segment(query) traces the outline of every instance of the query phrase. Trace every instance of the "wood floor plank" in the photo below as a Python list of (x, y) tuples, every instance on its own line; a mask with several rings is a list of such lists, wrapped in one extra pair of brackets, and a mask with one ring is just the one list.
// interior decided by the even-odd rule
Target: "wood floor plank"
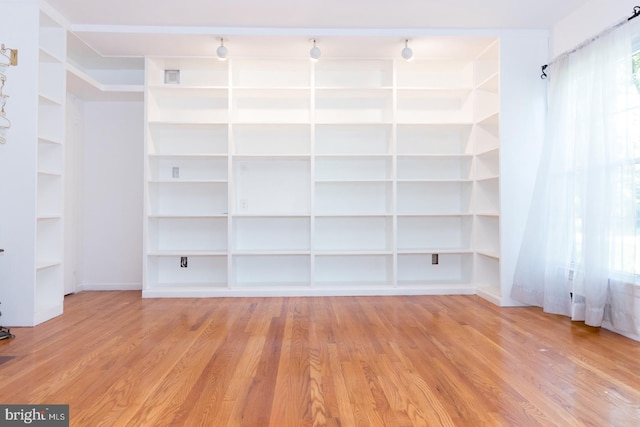
[(356, 420), (356, 413), (349, 397), (349, 392), (347, 388), (343, 366), (339, 355), (338, 346), (335, 342), (327, 344), (329, 361), (333, 386), (332, 392), (337, 403), (337, 410), (336, 414), (342, 425), (353, 426), (357, 425)]
[(241, 426), (268, 426), (270, 423), (273, 404), (273, 398), (279, 374), (278, 370), (280, 357), (283, 353), (285, 328), (289, 302), (284, 301), (278, 316), (269, 318), (269, 328), (267, 332), (265, 344), (262, 349), (254, 378), (245, 396), (237, 396), (243, 406), (238, 407), (241, 412)]
[(326, 321), (324, 325), (322, 319), (317, 313), (319, 311), (324, 312), (323, 308), (324, 304), (322, 299), (319, 301), (309, 300), (310, 305), (309, 320), (309, 342), (308, 346), (309, 358), (309, 375), (311, 422), (311, 426), (325, 426), (330, 422), (326, 419), (331, 416), (332, 411), (325, 401), (325, 389), (330, 395), (333, 385), (331, 381), (324, 381), (330, 378), (328, 374), (330, 371), (325, 342), (326, 337), (324, 333), (326, 326)]
[(69, 403), (72, 426), (292, 426), (519, 426), (640, 426), (640, 343), (603, 329), (591, 328), (560, 316), (546, 314), (537, 308), (500, 308), (474, 296), (158, 299), (142, 299), (139, 292), (84, 292), (65, 298), (65, 314), (34, 328), (11, 328), (17, 338), (0, 341), (0, 403)]

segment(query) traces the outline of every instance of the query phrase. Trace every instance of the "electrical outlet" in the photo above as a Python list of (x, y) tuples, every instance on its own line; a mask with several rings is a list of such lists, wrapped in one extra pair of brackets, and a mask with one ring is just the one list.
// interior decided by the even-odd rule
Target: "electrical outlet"
[(172, 167), (172, 178), (179, 178), (180, 172), (180, 168), (178, 167)]
[(248, 209), (248, 203), (247, 199), (240, 199), (240, 210), (243, 211), (247, 211)]
[(187, 268), (188, 264), (188, 258), (184, 256), (180, 258), (180, 267), (183, 268)]

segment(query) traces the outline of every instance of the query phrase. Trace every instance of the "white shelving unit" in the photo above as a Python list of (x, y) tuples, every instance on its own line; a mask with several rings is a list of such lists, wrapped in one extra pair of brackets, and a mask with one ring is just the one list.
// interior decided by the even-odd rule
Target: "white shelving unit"
[(37, 171), (36, 207), (37, 211), (36, 224), (35, 296), (34, 323), (38, 324), (62, 313), (64, 292), (63, 277), (63, 261), (64, 167), (64, 144), (66, 61), (66, 29), (41, 10), (39, 18), (38, 112)]
[(400, 288), (424, 288), (443, 293), (464, 293), (473, 288), (473, 248), (471, 242), (473, 205), (472, 147), (471, 130), (473, 122), (473, 72), (474, 64), (472, 60), (439, 61), (425, 60), (412, 63), (398, 63), (397, 72), (398, 97), (397, 106), (396, 153), (397, 217), (396, 221), (397, 245), (397, 283)]
[[(161, 290), (181, 289), (185, 292), (196, 292), (200, 290), (221, 288), (227, 285), (229, 207), (228, 90), (227, 68), (210, 59), (198, 58), (147, 61), (146, 98), (147, 129), (147, 163), (145, 169), (147, 178), (145, 231), (147, 252), (143, 263), (146, 287)], [(180, 70), (179, 75), (173, 74), (173, 70)]]
[(314, 64), (306, 60), (240, 59), (222, 62), (209, 58), (147, 58), (146, 97), (146, 206), (143, 296), (294, 295), (355, 294), (475, 293), (477, 283), (484, 289), (495, 286), (495, 270), (499, 270), (499, 113), (498, 42), (471, 58), (450, 60), (423, 60), (410, 63), (383, 59), (324, 59)]
[(231, 207), (230, 250), (228, 287), (233, 292), (259, 294), (271, 292), (275, 289), (286, 292), (307, 288), (311, 285), (311, 143), (311, 77), (308, 61), (294, 60), (287, 61), (243, 59), (235, 61), (230, 69), (231, 81), (229, 89), (232, 101), (230, 107), (232, 185), (230, 193)]

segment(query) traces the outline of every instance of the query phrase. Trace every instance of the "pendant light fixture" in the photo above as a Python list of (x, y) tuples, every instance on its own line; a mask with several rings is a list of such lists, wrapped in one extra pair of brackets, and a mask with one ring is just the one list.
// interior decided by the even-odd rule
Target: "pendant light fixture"
[(321, 51), (316, 45), (316, 40), (314, 39), (311, 41), (313, 42), (313, 46), (310, 50), (309, 55), (310, 55), (310, 59), (315, 62), (316, 60), (317, 62), (321, 55)]
[(412, 61), (413, 57), (413, 53), (412, 49), (408, 47), (408, 39), (405, 39), (405, 46), (402, 51), (401, 54), (401, 55), (407, 62)]
[(224, 45), (224, 39), (220, 37), (220, 45), (217, 49), (216, 52), (219, 60), (223, 61), (227, 60), (228, 50)]

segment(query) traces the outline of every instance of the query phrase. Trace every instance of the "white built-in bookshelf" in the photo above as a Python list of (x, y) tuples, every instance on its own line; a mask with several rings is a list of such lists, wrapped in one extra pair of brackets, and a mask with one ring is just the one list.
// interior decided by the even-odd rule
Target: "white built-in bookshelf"
[(417, 60), (409, 63), (393, 59), (321, 59), (318, 63), (297, 59), (233, 59), (223, 63), (214, 58), (146, 58), (146, 123), (144, 296), (305, 295), (476, 293), (477, 288), (499, 292), (499, 198), (499, 48), (497, 40), (469, 58)]
[(66, 77), (66, 29), (42, 10), (39, 17), (38, 119), (36, 208), (35, 291), (34, 324), (38, 324), (62, 313), (64, 292), (63, 277), (63, 224), (64, 156)]
[(493, 44), (475, 60), (474, 84), (475, 94), (475, 123), (473, 136), (475, 157), (474, 209), (475, 213), (474, 236), (475, 262), (475, 280), (478, 294), (490, 300), (499, 301), (501, 297), (500, 268), (500, 141), (499, 129), (500, 109), (499, 82), (499, 44)]

